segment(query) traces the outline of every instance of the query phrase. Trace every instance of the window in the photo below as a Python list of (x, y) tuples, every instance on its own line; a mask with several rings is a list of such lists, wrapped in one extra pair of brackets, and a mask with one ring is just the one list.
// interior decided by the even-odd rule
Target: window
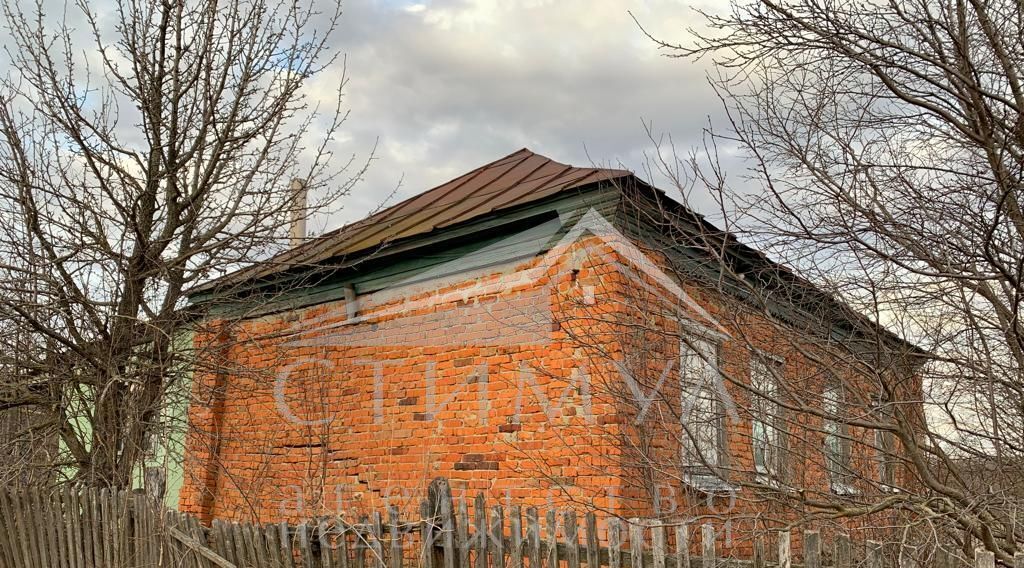
[(766, 356), (756, 356), (751, 363), (751, 387), (755, 392), (751, 392), (752, 428), (752, 439), (754, 466), (759, 482), (775, 483), (780, 480), (784, 469), (783, 457), (784, 427), (781, 407), (778, 401), (781, 394), (780, 378), (782, 374), (782, 362), (777, 359)]
[[(894, 456), (895, 446), (894, 434), (890, 431), (876, 428), (875, 435), (876, 459), (879, 481), (884, 490), (894, 490), (895, 460)], [(893, 423), (892, 405), (884, 400), (882, 396), (874, 396), (872, 400), (873, 409), (878, 420), (885, 424)]]
[(681, 376), (682, 418), (685, 428), (683, 450), (684, 467), (687, 475), (693, 484), (701, 488), (707, 488), (721, 484), (721, 477), (717, 468), (724, 463), (724, 443), (722, 415), (718, 392), (723, 387), (718, 369), (718, 345), (703, 337), (690, 337), (683, 340), (681, 346)]
[(832, 492), (841, 495), (849, 495), (855, 492), (853, 488), (850, 468), (851, 456), (851, 445), (849, 437), (848, 427), (842, 417), (845, 399), (842, 385), (835, 379), (825, 385), (823, 392), (823, 411), (824, 415), (823, 428), (825, 436), (824, 447), (825, 466), (829, 475), (830, 488)]

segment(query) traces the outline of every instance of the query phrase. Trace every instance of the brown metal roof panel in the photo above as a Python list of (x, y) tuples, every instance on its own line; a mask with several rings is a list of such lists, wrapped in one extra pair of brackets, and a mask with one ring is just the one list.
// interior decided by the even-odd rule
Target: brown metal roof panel
[[(513, 168), (503, 173), (501, 177), (494, 179), (491, 183), (479, 186), (474, 193), (468, 193), (456, 202), (447, 204), (447, 208), (442, 214), (434, 215), (431, 219), (432, 223), (431, 230), (442, 227), (449, 226), (464, 218), (468, 219), (487, 213), (490, 209), (488, 204), (497, 196), (503, 195), (510, 191), (525, 180), (535, 176), (536, 172), (551, 168), (552, 161), (542, 157), (536, 156), (530, 159), (522, 161)], [(412, 231), (408, 230), (395, 235), (396, 239), (411, 236)]]
[(372, 228), (359, 234), (350, 235), (330, 251), (330, 256), (369, 248), (394, 239), (396, 234), (410, 231), (419, 232), (432, 227), (420, 227), (429, 219), (469, 194), (499, 178), (532, 156), (521, 151), (505, 158), (479, 168), (425, 192), (399, 205), (394, 206), (369, 219)]
[(521, 149), (363, 219), (335, 230), (280, 254), (267, 262), (237, 271), (195, 288), (196, 292), (210, 289), (220, 285), (231, 285), (255, 278), (261, 278), (287, 269), (320, 264), (334, 257), (367, 250), (386, 242), (429, 232), (437, 228), (450, 226), (499, 209), (528, 203), (569, 188), (596, 181), (630, 174), (624, 171), (574, 167), (559, 163), (525, 149)]
[[(523, 167), (523, 165), (534, 161), (532, 157), (481, 170), (474, 178), (449, 189), (445, 186), (427, 193), (438, 195), (436, 199), (400, 218), (386, 220), (389, 224), (381, 226), (381, 230), (357, 239), (349, 239), (343, 246), (345, 251), (361, 250), (400, 238), (431, 231), (439, 224), (443, 224), (450, 215), (454, 214), (452, 210), (472, 199), (475, 194), (492, 185), (504, 185), (510, 173)], [(436, 193), (439, 189), (444, 191)]]

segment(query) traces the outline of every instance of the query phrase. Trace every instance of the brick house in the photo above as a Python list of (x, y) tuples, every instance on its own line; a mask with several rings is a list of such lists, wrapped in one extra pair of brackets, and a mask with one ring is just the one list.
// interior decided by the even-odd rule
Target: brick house
[[(431, 478), (445, 476), (456, 493), (483, 491), (490, 499), (546, 507), (555, 503), (626, 516), (715, 516), (749, 526), (782, 521), (795, 513), (789, 497), (811, 491), (823, 498), (891, 490), (908, 481), (896, 466), (897, 445), (886, 434), (849, 426), (841, 420), (783, 410), (786, 401), (799, 400), (833, 416), (878, 402), (868, 368), (882, 368), (909, 400), (919, 400), (920, 382), (914, 378), (914, 350), (625, 170), (565, 166), (523, 149), (355, 223), (300, 245), (266, 263), (228, 275), (196, 291), (192, 301), (207, 314), (196, 331), (197, 360), (181, 509), (206, 518), (250, 518), (265, 522), (342, 511), (378, 510), (385, 501), (415, 510)], [(840, 363), (835, 353), (860, 354), (857, 364)], [(875, 348), (881, 342), (888, 346), (883, 361)], [(750, 388), (772, 397), (751, 397)]]

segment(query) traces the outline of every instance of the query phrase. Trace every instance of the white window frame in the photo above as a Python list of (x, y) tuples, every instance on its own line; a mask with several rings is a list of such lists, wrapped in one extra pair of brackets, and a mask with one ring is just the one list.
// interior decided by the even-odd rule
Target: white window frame
[(689, 333), (680, 339), (680, 393), (682, 409), (681, 417), (684, 422), (682, 457), (684, 476), (687, 483), (701, 490), (712, 491), (729, 488), (723, 479), (721, 469), (725, 464), (726, 449), (724, 430), (724, 415), (718, 393), (722, 379), (720, 373), (720, 342), (716, 337), (705, 334)]
[(782, 387), (781, 382), (784, 370), (784, 360), (766, 353), (758, 352), (752, 356), (750, 366), (750, 386), (755, 392), (751, 392), (751, 435), (752, 457), (757, 483), (777, 486), (782, 480), (785, 469), (785, 430), (783, 422), (783, 409), (778, 400), (781, 395)]
[(823, 429), (824, 437), (823, 451), (825, 466), (829, 478), (830, 492), (839, 495), (854, 495), (858, 492), (852, 485), (852, 447), (847, 423), (841, 418), (846, 399), (845, 390), (841, 382), (833, 378), (825, 383), (822, 394)]

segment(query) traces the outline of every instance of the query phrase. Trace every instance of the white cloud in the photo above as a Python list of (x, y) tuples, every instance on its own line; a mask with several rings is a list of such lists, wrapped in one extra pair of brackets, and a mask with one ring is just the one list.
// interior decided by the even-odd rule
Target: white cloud
[[(367, 151), (379, 137), (378, 155), (365, 183), (358, 187), (341, 213), (321, 221), (322, 228), (357, 219), (376, 206), (404, 178), (399, 198), (423, 191), (475, 167), (523, 147), (575, 165), (622, 163), (640, 169), (643, 153), (653, 148), (643, 129), (643, 120), (652, 121), (657, 132), (671, 133), (682, 151), (696, 145), (709, 115), (719, 114), (719, 103), (704, 80), (704, 68), (687, 60), (666, 58), (632, 21), (631, 11), (649, 31), (674, 41), (686, 41), (686, 28), (699, 24), (699, 18), (686, 2), (665, 0), (640, 1), (530, 0), (515, 2), (492, 0), (438, 0), (422, 3), (363, 0), (348, 2), (336, 43), (347, 55), (349, 77), (348, 101), (352, 114), (344, 139), (336, 145), (340, 155)], [(328, 73), (314, 85), (313, 93), (329, 94), (338, 73)]]

